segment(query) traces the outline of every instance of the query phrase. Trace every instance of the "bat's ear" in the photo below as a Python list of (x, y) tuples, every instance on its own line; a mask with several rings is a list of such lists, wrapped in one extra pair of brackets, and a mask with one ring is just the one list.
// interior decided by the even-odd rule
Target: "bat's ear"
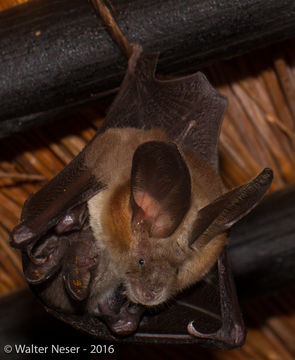
[(191, 187), (190, 176), (189, 171), (175, 144), (156, 141), (151, 141), (140, 145), (135, 151), (133, 159), (131, 175), (131, 196), (132, 218), (132, 227), (133, 231), (142, 231), (147, 232), (149, 237), (167, 237), (174, 232), (182, 220), (190, 205)]
[(211, 203), (199, 211), (195, 222), (193, 226), (191, 237), (189, 240), (189, 245), (195, 244), (197, 246), (201, 246), (206, 244), (217, 235), (225, 231), (253, 209), (263, 197), (267, 191), (272, 181), (273, 174), (271, 169), (265, 168), (258, 176), (248, 183), (238, 187), (221, 196)]

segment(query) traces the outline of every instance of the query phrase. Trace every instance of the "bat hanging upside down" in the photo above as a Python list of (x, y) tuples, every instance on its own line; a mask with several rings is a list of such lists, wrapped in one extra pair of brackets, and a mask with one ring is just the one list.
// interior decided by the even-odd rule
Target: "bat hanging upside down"
[[(96, 135), (80, 154), (59, 174), (25, 203), (20, 224), (12, 231), (11, 242), (14, 247), (22, 249), (25, 276), (32, 289), (47, 307), (57, 314), (79, 314), (102, 319), (115, 335), (127, 335), (136, 331), (144, 310), (172, 301), (179, 293), (205, 278), (219, 260), (219, 285), (221, 329), (213, 333), (204, 334), (196, 329), (191, 321), (187, 328), (189, 333), (197, 338), (209, 338), (212, 342), (227, 339), (227, 347), (240, 345), (244, 337), (244, 330), (235, 296), (229, 271), (223, 271), (223, 250), (227, 241), (227, 230), (258, 203), (269, 188), (272, 178), (271, 169), (265, 169), (255, 178), (248, 183), (230, 191), (226, 190), (218, 173), (218, 139), (222, 120), (226, 107), (226, 99), (216, 92), (201, 73), (173, 80), (161, 81), (154, 77), (157, 54), (142, 54), (140, 46), (135, 46), (129, 62), (127, 74), (104, 122)], [(229, 304), (233, 304), (229, 314)]]

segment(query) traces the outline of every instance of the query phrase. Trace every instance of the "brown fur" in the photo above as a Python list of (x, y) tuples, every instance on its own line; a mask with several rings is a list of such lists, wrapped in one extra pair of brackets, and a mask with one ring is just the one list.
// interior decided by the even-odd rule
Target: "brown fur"
[(106, 235), (108, 239), (108, 246), (117, 253), (121, 253), (127, 251), (131, 248), (132, 244), (133, 236), (130, 225), (131, 223), (131, 215), (129, 203), (130, 193), (129, 186), (129, 182), (118, 186), (113, 193), (105, 207), (102, 219), (103, 226), (106, 232)]
[(133, 155), (137, 147), (144, 142), (155, 140), (164, 141), (168, 141), (168, 139), (164, 132), (159, 129), (153, 129), (144, 131), (133, 128), (125, 128), (123, 129), (109, 129), (99, 136), (95, 138), (93, 142), (89, 144), (89, 148), (86, 154), (85, 162), (88, 167), (93, 169), (93, 172), (98, 181), (104, 182), (110, 188), (116, 183), (123, 183), (129, 180), (132, 160)]

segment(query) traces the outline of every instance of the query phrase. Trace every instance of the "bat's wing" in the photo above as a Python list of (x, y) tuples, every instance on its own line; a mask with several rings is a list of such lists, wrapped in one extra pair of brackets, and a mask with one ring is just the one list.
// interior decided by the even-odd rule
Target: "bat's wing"
[(153, 127), (163, 128), (169, 136), (174, 140), (181, 142), (183, 146), (188, 146), (203, 156), (213, 167), (217, 168), (218, 159), (217, 148), (221, 124), (227, 105), (226, 98), (219, 94), (209, 83), (204, 75), (200, 72), (193, 75), (165, 81), (155, 78), (155, 73), (158, 56), (157, 54), (142, 54), (140, 46), (135, 46), (128, 65), (128, 69), (118, 94), (110, 109), (103, 125), (103, 129), (111, 127), (134, 127), (142, 129), (149, 129)]
[[(85, 202), (105, 186), (97, 181), (94, 177), (89, 168), (86, 168), (84, 158), (86, 152), (81, 152), (78, 156), (55, 177), (39, 191), (27, 200), (22, 211), (21, 222), (18, 226), (14, 228), (11, 234), (11, 242), (14, 247), (22, 248), (33, 242), (36, 242), (39, 238), (47, 233), (49, 229), (53, 227), (66, 216), (74, 208)], [(79, 218), (79, 213), (74, 213), (70, 216)]]

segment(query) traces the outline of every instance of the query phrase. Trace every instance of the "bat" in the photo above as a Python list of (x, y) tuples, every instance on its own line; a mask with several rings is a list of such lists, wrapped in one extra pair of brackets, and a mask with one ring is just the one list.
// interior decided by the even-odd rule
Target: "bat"
[(155, 77), (157, 54), (146, 54), (135, 44), (124, 80), (103, 124), (96, 135), (83, 150), (69, 165), (38, 192), (30, 197), (24, 205), (20, 223), (11, 233), (11, 246), (22, 249), (24, 274), (33, 291), (41, 300), (49, 312), (85, 332), (98, 337), (123, 341), (158, 342), (196, 342), (210, 346), (229, 348), (242, 345), (245, 337), (245, 331), (226, 254), (226, 246), (229, 228), (256, 206), (266, 193), (272, 181), (272, 171), (267, 168), (247, 183), (228, 191), (224, 186), (218, 172), (218, 140), (222, 121), (227, 105), (226, 99), (213, 88), (202, 73), (171, 80), (160, 80)]

